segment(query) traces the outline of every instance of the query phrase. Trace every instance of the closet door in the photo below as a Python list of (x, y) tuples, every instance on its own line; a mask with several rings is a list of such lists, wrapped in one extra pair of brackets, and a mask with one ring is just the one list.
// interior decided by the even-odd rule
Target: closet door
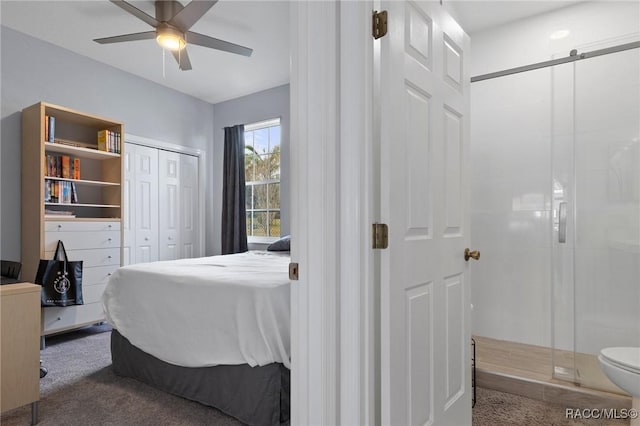
[(158, 149), (142, 146), (137, 146), (134, 155), (134, 201), (133, 205), (135, 209), (135, 255), (135, 263), (149, 262), (158, 260), (158, 225), (158, 215), (159, 211), (158, 198)]
[(200, 257), (200, 234), (198, 231), (199, 204), (198, 167), (198, 158), (194, 156), (182, 154), (180, 160), (181, 169), (180, 176), (180, 198), (181, 210), (180, 233), (180, 240), (181, 244), (180, 257), (185, 258)]
[(125, 169), (124, 190), (125, 203), (123, 212), (124, 240), (123, 265), (161, 260), (169, 260), (203, 256), (200, 249), (199, 214), (199, 185), (198, 157), (165, 150), (127, 143), (125, 151), (124, 165)]
[(125, 144), (123, 164), (125, 177), (123, 183), (124, 198), (123, 213), (123, 224), (124, 234), (122, 258), (122, 265), (136, 264), (135, 259), (135, 178), (134, 154), (137, 146), (132, 144)]
[(180, 247), (180, 227), (181, 219), (180, 215), (181, 173), (181, 154), (162, 150), (159, 150), (159, 210), (160, 214), (159, 219), (159, 260), (172, 260), (181, 258)]

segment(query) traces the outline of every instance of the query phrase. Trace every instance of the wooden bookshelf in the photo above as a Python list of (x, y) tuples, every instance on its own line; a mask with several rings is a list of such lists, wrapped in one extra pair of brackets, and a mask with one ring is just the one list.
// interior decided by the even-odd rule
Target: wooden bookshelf
[(58, 143), (44, 142), (44, 147), (47, 152), (65, 154), (76, 157), (103, 160), (116, 158), (120, 158), (120, 154), (97, 150), (97, 148), (86, 148), (78, 146), (74, 146)]
[(105, 208), (120, 208), (120, 205), (97, 204), (75, 203), (53, 203), (45, 202), (44, 205), (47, 206), (62, 206), (75, 208), (78, 207), (84, 207)]
[(45, 176), (45, 180), (59, 181), (76, 183), (80, 185), (97, 186), (120, 186), (120, 183), (116, 182), (96, 181), (92, 180), (76, 179), (64, 178), (48, 176)]
[[(124, 169), (123, 165), (124, 125), (118, 121), (44, 102), (40, 102), (22, 110), (22, 278), (34, 281), (40, 259), (46, 258), (51, 250), (52, 241), (63, 240), (71, 260), (84, 260), (84, 270), (89, 273), (91, 268), (117, 268), (121, 265), (123, 232), (122, 219)], [(104, 319), (100, 302), (97, 298), (82, 305), (61, 308), (43, 308), (42, 336)], [(51, 182), (62, 182), (61, 187), (70, 182), (77, 197), (77, 203), (45, 201), (46, 186)], [(69, 156), (70, 165), (75, 158), (80, 160), (80, 179), (69, 178), (57, 166), (55, 176), (50, 176), (51, 164), (48, 157)], [(98, 133), (101, 129), (120, 134), (120, 152), (107, 152), (98, 149)], [(109, 241), (108, 246), (87, 246), (87, 241), (94, 241), (97, 234), (104, 235), (104, 241)], [(55, 134), (50, 142), (48, 134), (46, 116), (55, 118)], [(83, 279), (83, 287), (104, 286), (104, 282), (89, 282)], [(64, 211), (69, 214), (45, 214), (45, 210)], [(110, 259), (102, 265), (102, 259)]]

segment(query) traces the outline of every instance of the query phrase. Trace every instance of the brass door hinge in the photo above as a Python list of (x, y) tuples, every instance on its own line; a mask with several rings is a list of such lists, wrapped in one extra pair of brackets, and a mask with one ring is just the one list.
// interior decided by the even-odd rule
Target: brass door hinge
[(388, 246), (388, 228), (387, 224), (379, 223), (374, 223), (372, 226), (372, 247), (375, 249), (386, 249)]
[(299, 278), (299, 267), (298, 263), (291, 262), (289, 265), (289, 279), (293, 281), (297, 281)]
[(375, 11), (374, 10), (372, 20), (372, 34), (375, 39), (379, 39), (387, 34), (387, 11), (383, 11), (379, 12)]

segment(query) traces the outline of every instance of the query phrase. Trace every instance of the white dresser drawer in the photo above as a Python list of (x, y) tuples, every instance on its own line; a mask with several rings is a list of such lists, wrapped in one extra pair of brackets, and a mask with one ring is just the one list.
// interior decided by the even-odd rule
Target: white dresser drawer
[(79, 249), (92, 249), (116, 247), (120, 247), (120, 231), (101, 231), (85, 232), (63, 231), (45, 232), (45, 251), (55, 251), (59, 239), (62, 240), (67, 251)]
[(84, 222), (80, 221), (45, 221), (45, 232), (61, 232), (70, 231), (74, 232), (97, 231), (119, 231), (121, 225), (120, 221), (88, 221)]
[(102, 303), (91, 303), (89, 304), (68, 306), (66, 307), (48, 307), (42, 308), (43, 313), (42, 318), (42, 333), (43, 335), (74, 328), (84, 325), (88, 325), (104, 321), (104, 315)]
[(83, 285), (83, 300), (85, 304), (101, 303), (101, 298), (105, 288), (106, 284), (89, 285), (87, 286)]
[[(120, 247), (115, 248), (83, 250), (67, 250), (67, 253), (69, 260), (83, 260), (83, 269), (92, 267), (113, 265), (120, 266)], [(53, 259), (55, 251), (54, 250), (45, 252), (45, 259)]]
[(120, 267), (118, 265), (114, 265), (95, 267), (87, 267), (83, 262), (83, 285), (106, 284), (111, 275)]

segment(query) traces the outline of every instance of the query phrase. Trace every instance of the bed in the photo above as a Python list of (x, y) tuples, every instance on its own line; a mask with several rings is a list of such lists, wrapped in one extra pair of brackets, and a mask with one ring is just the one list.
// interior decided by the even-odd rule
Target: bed
[(111, 347), (114, 372), (120, 375), (134, 378), (160, 389), (217, 408), (249, 425), (272, 425), (285, 424), (289, 422), (290, 354), (290, 303), (288, 271), (289, 253), (253, 251), (238, 254), (131, 265), (118, 269), (109, 280), (102, 298), (107, 320), (112, 326)]

